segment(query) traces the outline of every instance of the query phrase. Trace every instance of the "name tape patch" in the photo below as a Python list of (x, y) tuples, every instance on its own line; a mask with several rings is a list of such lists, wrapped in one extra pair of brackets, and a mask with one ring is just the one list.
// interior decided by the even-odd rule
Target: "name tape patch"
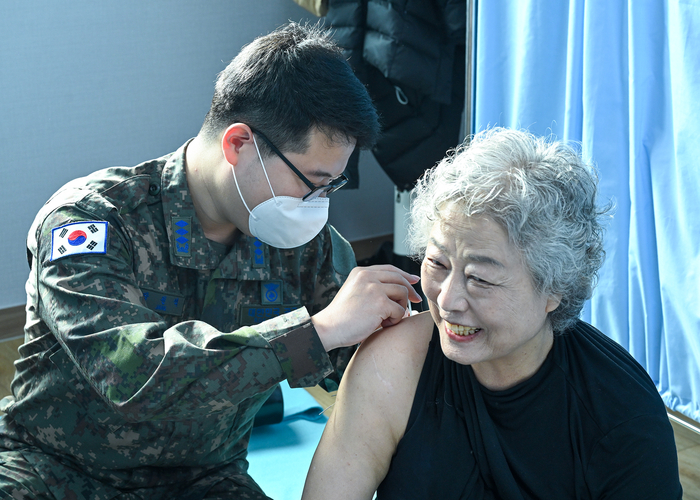
[(144, 288), (142, 290), (144, 299), (148, 308), (159, 313), (178, 316), (182, 316), (185, 301), (184, 297), (180, 295), (169, 294), (165, 294), (161, 292)]
[(98, 254), (105, 254), (108, 229), (108, 222), (104, 221), (88, 221), (68, 224), (52, 229), (51, 261), (72, 255), (93, 253)]
[(292, 311), (300, 308), (302, 305), (293, 305), (265, 306), (261, 304), (259, 305), (241, 305), (239, 311), (239, 322), (240, 326), (251, 326), (260, 323), (264, 321)]

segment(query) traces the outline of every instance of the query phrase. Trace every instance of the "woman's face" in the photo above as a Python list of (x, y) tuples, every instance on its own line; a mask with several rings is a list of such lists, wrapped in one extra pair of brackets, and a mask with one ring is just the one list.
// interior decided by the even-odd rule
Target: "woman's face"
[(519, 253), (510, 242), (504, 229), (490, 219), (451, 214), (434, 224), (423, 264), (421, 285), (429, 303), (432, 316), (439, 329), (442, 349), (447, 358), (459, 363), (472, 366), (479, 381), (490, 389), (504, 389), (532, 376), (542, 364), (553, 343), (553, 334), (546, 315), (559, 305), (558, 297), (543, 295), (537, 292)]

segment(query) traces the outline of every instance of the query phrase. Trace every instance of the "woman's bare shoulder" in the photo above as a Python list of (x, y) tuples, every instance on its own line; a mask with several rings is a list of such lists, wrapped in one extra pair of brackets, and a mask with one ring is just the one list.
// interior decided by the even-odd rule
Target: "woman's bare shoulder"
[(365, 412), (375, 415), (377, 419), (389, 421), (397, 438), (403, 434), (427, 352), (434, 324), (429, 313), (421, 313), (404, 319), (396, 325), (378, 331), (362, 343), (352, 360), (342, 380), (337, 402), (349, 412)]
[(413, 400), (433, 329), (433, 321), (429, 314), (418, 314), (404, 319), (396, 325), (378, 331), (365, 341), (354, 355), (341, 381), (335, 405), (311, 464), (304, 491), (303, 499), (330, 498), (370, 498), (386, 474), (397, 446), (405, 431)]
[(422, 366), (432, 334), (434, 324), (429, 312), (422, 312), (406, 318), (394, 326), (379, 330), (365, 340), (358, 351), (358, 356), (367, 356), (369, 352), (374, 356), (387, 357), (386, 362), (397, 361), (400, 365), (404, 365), (410, 360), (414, 359)]

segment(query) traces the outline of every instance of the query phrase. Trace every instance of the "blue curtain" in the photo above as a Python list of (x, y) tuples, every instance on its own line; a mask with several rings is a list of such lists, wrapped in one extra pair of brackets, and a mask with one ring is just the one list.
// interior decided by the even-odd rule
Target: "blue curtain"
[(700, 421), (700, 0), (484, 0), (477, 3), (474, 121), (472, 131), (495, 125), (528, 129), (534, 133), (578, 142), (584, 155), (596, 162), (601, 180), (601, 201), (613, 200), (617, 208), (606, 233), (607, 258), (595, 293), (584, 310), (583, 317), (625, 347), (647, 369), (668, 407)]

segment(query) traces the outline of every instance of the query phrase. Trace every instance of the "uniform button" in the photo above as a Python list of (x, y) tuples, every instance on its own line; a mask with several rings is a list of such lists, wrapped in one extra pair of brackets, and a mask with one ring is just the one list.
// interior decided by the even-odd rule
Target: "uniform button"
[(150, 184), (149, 187), (149, 194), (153, 196), (157, 195), (159, 194), (161, 189), (159, 185), (157, 184)]

